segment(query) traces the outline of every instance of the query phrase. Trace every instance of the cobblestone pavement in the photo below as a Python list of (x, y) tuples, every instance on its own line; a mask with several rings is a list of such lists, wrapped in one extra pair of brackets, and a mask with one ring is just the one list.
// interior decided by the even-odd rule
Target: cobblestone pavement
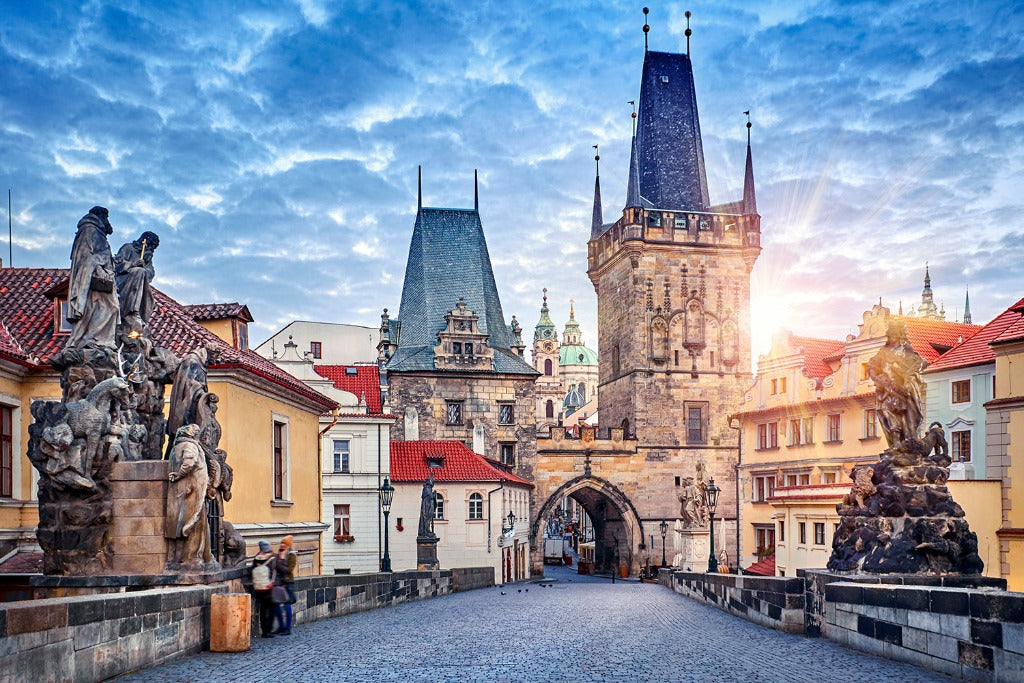
[(292, 636), (255, 640), (250, 652), (235, 654), (205, 653), (116, 679), (120, 682), (163, 683), (186, 681), (548, 681), (717, 681), (826, 683), (841, 680), (918, 682), (953, 680), (918, 668), (866, 655), (821, 638), (805, 638), (766, 629), (701, 604), (658, 585), (577, 576), (568, 570), (548, 568), (548, 576), (559, 579), (550, 589), (534, 584), (515, 584), (442, 597), (296, 626)]

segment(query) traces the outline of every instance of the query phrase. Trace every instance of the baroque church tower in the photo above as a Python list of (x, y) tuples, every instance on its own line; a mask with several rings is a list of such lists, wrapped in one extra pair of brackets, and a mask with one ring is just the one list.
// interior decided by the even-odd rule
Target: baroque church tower
[(737, 409), (752, 380), (750, 349), (750, 272), (760, 252), (760, 218), (757, 212), (748, 126), (744, 188), (741, 200), (712, 206), (709, 197), (690, 54), (646, 51), (642, 70), (639, 105), (633, 134), (626, 201), (620, 217), (611, 224), (603, 224), (599, 177), (596, 182), (592, 228), (588, 248), (588, 273), (598, 297), (600, 431), (621, 427), (636, 438), (648, 466), (636, 476), (650, 503), (642, 506), (643, 516), (677, 517), (676, 488), (679, 478), (709, 473), (723, 491), (719, 509), (725, 518), (734, 514), (737, 433), (729, 427), (729, 414)]
[(550, 312), (547, 301), (547, 288), (543, 292), (543, 300), (539, 320), (535, 328), (532, 351), (534, 369), (540, 373), (535, 385), (535, 390), (537, 403), (536, 414), (539, 433), (559, 424), (560, 411), (564, 394), (559, 376), (560, 347), (556, 328), (550, 317)]

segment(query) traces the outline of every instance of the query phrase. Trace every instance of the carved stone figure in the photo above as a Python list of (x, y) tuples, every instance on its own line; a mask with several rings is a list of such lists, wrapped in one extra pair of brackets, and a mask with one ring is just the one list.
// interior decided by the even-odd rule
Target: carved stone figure
[(245, 563), (246, 555), (246, 544), (244, 539), (240, 532), (239, 533), (229, 521), (221, 520), (222, 551), (220, 559), (220, 564), (225, 568), (232, 568), (240, 566)]
[[(176, 434), (178, 429), (183, 425), (195, 422), (195, 413), (199, 399), (208, 391), (207, 380), (207, 366), (215, 357), (217, 347), (212, 342), (202, 347), (188, 353), (181, 359), (175, 372), (168, 409), (167, 428), (168, 435)], [(173, 444), (168, 443), (168, 454)]]
[(107, 237), (113, 231), (106, 208), (95, 206), (80, 220), (71, 253), (71, 265), (68, 296), (68, 321), (72, 323), (72, 329), (66, 345), (67, 349), (92, 345), (113, 347), (119, 318), (119, 307), (114, 285), (114, 265)]
[(434, 480), (432, 469), (429, 476), (424, 483), (421, 493), (421, 503), (418, 533), (418, 538), (431, 539), (437, 538), (434, 529), (434, 521), (436, 514), (436, 495), (433, 490)]
[(172, 382), (180, 361), (170, 350), (160, 347), (154, 347), (149, 339), (143, 337), (136, 340), (139, 351), (137, 358), (138, 362), (138, 372), (142, 379), (135, 387), (137, 421), (146, 428), (145, 440), (142, 445), (142, 459), (162, 459), (164, 455), (163, 441), (167, 431), (167, 421), (164, 415), (164, 401), (165, 387)]
[(114, 260), (115, 275), (122, 325), (122, 337), (138, 338), (148, 331), (148, 323), (154, 307), (151, 285), (155, 272), (152, 262), (153, 253), (159, 245), (159, 238), (154, 232), (146, 231), (137, 239), (121, 246)]
[(199, 429), (197, 425), (187, 424), (177, 430), (170, 457), (169, 485), (167, 493), (164, 535), (168, 540), (168, 564), (173, 567), (178, 565), (190, 568), (199, 568), (212, 562), (206, 513), (206, 496), (209, 479), (205, 456), (197, 439)]
[(867, 372), (875, 385), (879, 420), (890, 448), (897, 447), (905, 440), (919, 437), (923, 416), (924, 382), (919, 375), (925, 364), (907, 340), (905, 323), (892, 319), (887, 330), (887, 343), (868, 363)]
[(700, 481), (700, 486), (696, 485), (693, 477), (684, 477), (678, 498), (680, 502), (680, 520), (684, 528), (694, 528), (703, 527), (708, 524), (708, 517), (703, 490), (704, 482)]

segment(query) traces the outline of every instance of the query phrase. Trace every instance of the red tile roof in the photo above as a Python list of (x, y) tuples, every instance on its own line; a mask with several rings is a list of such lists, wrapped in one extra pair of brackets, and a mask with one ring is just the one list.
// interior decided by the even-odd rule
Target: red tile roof
[[(320, 375), (332, 381), (336, 388), (353, 394), (358, 398), (365, 396), (366, 404), (371, 414), (380, 414), (382, 409), (380, 387), (379, 373), (377, 365), (314, 365), (314, 370)], [(348, 374), (348, 368), (355, 368), (355, 374)]]
[(229, 303), (220, 303), (198, 304), (183, 305), (182, 307), (198, 321), (214, 320), (232, 318), (239, 318), (246, 322), (253, 322), (254, 320), (246, 305), (236, 302)]
[(929, 366), (925, 372), (930, 372), (984, 364), (994, 362), (995, 357), (989, 345), (990, 341), (1006, 341), (1002, 337), (1007, 334), (1013, 336), (1019, 333), (1024, 334), (1024, 329), (1019, 328), (1024, 312), (1024, 299), (1021, 299), (983, 327), (963, 343), (944, 354)]
[(928, 363), (933, 363), (944, 353), (969, 339), (981, 330), (982, 326), (904, 316), (900, 318), (906, 325), (907, 335), (908, 340), (916, 352)]
[(392, 441), (390, 447), (390, 472), (392, 481), (407, 482), (413, 481), (422, 482), (429, 477), (427, 458), (443, 458), (443, 467), (434, 471), (435, 480), (455, 482), (488, 481), (496, 482), (503, 479), (507, 482), (516, 483), (532, 487), (532, 483), (515, 475), (469, 449), (464, 443), (457, 441)]
[(751, 565), (747, 568), (743, 570), (744, 574), (751, 574), (761, 576), (776, 576), (776, 571), (775, 554)]
[[(68, 277), (68, 269), (4, 268), (0, 270), (0, 321), (34, 366), (43, 369), (52, 355), (63, 348), (67, 336), (54, 334), (53, 291), (59, 290)], [(209, 366), (214, 369), (239, 369), (278, 385), (321, 405), (325, 409), (335, 408), (337, 404), (254, 352), (237, 349), (202, 327), (184, 307), (159, 290), (153, 288), (156, 309), (150, 322), (154, 342), (181, 355), (209, 343), (217, 345), (219, 352), (217, 362)]]
[(833, 373), (832, 369), (825, 363), (825, 359), (838, 353), (842, 352), (845, 346), (843, 341), (797, 336), (793, 335), (791, 339), (792, 347), (802, 349), (804, 362), (804, 372), (810, 377), (821, 379)]

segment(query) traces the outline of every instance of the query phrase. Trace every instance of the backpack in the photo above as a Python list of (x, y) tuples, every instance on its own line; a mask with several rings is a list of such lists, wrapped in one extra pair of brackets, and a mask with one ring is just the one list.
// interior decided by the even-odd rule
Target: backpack
[(258, 564), (253, 568), (252, 573), (253, 589), (257, 591), (265, 591), (270, 589), (273, 584), (271, 576), (271, 571), (268, 562), (262, 564)]

